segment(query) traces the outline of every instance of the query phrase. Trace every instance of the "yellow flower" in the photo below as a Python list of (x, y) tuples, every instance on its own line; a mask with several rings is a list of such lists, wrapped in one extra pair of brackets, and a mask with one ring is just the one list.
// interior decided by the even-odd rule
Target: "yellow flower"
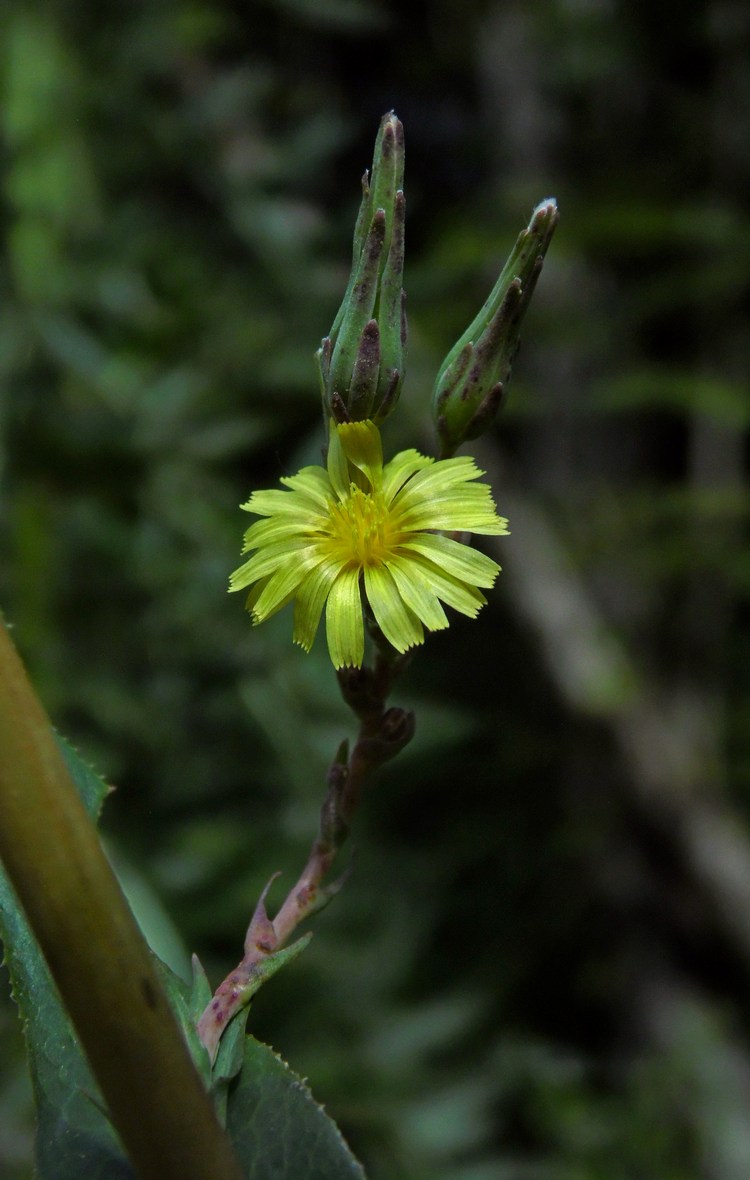
[(400, 653), (424, 641), (423, 627), (435, 632), (450, 625), (440, 601), (473, 618), (486, 600), (479, 588), (491, 587), (500, 568), (497, 562), (440, 532), (466, 531), (496, 535), (508, 533), (507, 521), (497, 515), (488, 485), (475, 482), (482, 473), (469, 456), (436, 461), (409, 449), (398, 454), (384, 467), (379, 429), (369, 420), (337, 425), (331, 422), (327, 469), (312, 465), (281, 481), (289, 490), (255, 491), (242, 509), (263, 517), (246, 531), (243, 553), (256, 551), (230, 578), (230, 591), (251, 587), (246, 603), (255, 624), (262, 622), (295, 599), (293, 640), (309, 652), (325, 605), (328, 648), (335, 668), (362, 666), (364, 655), (364, 600), (386, 640)]

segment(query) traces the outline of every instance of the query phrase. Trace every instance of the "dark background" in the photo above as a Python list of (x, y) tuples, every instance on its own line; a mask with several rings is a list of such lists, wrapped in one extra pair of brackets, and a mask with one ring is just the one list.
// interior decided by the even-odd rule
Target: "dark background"
[[(686, 4), (576, 0), (411, 4), (380, 0), (140, 0), (94, 8), (80, 0), (6, 1), (2, 50), (3, 250), (0, 271), (0, 603), (53, 721), (117, 789), (105, 812), (105, 837), (155, 946), (181, 970), (195, 949), (215, 983), (239, 959), (246, 920), (273, 871), (277, 904), (301, 867), (314, 831), (327, 763), (351, 727), (321, 638), (309, 658), (292, 646), (289, 611), (256, 630), (226, 587), (247, 522), (237, 504), (319, 454), (322, 430), (312, 353), (329, 327), (346, 283), (359, 186), (381, 115), (393, 107), (405, 125), (410, 362), (400, 408), (385, 428), (386, 447), (435, 449), (427, 407), (439, 360), (476, 312), (537, 200), (556, 195), (562, 216), (527, 322), (506, 411), (476, 449), (513, 531), (497, 545), (504, 571), (477, 623), (457, 618), (419, 652), (393, 699), (417, 710), (417, 740), (370, 791), (357, 822), (352, 880), (314, 926), (313, 945), (257, 997), (250, 1026), (306, 1076), (376, 1180), (745, 1180), (750, 1173), (750, 650), (747, 462), (750, 134), (750, 11), (738, 0)], [(0, 1173), (11, 1180), (30, 1176), (29, 1099), (15, 1014), (9, 999), (0, 1006)]]

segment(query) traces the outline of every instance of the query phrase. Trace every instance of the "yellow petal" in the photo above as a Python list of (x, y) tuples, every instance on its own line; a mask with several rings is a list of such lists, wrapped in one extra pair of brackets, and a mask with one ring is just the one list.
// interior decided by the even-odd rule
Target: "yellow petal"
[(383, 466), (382, 445), (379, 431), (373, 422), (368, 420), (343, 424), (338, 427), (338, 433), (341, 444), (348, 461), (359, 470), (365, 473), (372, 488), (379, 489), (382, 483)]
[(323, 607), (335, 579), (342, 569), (340, 560), (333, 558), (322, 560), (319, 565), (308, 572), (299, 589), (295, 602), (293, 640), (305, 650), (310, 651), (316, 635)]
[(424, 639), (423, 629), (418, 617), (404, 602), (393, 578), (386, 567), (365, 567), (364, 575), (366, 594), (378, 625), (386, 638), (396, 650), (402, 653), (414, 646), (422, 643)]
[(424, 534), (404, 542), (401, 548), (412, 553), (418, 553), (433, 561), (445, 572), (467, 583), (481, 587), (492, 587), (501, 567), (486, 555), (466, 545), (440, 535)]
[(425, 579), (423, 569), (406, 557), (395, 556), (388, 561), (388, 568), (396, 584), (399, 593), (408, 607), (417, 615), (428, 629), (434, 631), (449, 627), (449, 622), (436, 594)]
[(351, 478), (348, 464), (336, 425), (331, 419), (329, 435), (329, 445), (327, 459), (327, 473), (334, 492), (340, 501), (348, 495), (351, 483)]
[(328, 646), (333, 664), (337, 669), (349, 666), (361, 668), (364, 656), (364, 630), (358, 569), (349, 569), (341, 572), (334, 582), (329, 593), (326, 608), (326, 625)]

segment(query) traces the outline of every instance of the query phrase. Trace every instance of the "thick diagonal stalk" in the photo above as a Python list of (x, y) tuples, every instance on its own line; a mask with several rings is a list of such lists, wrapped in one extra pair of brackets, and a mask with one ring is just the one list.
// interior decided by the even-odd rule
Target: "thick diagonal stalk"
[(48, 721), (4, 626), (0, 622), (0, 854), (97, 1078), (116, 1128), (141, 1180), (243, 1180), (241, 1171), (195, 1069), (154, 970), (149, 951), (105, 857), (95, 829), (68, 774)]

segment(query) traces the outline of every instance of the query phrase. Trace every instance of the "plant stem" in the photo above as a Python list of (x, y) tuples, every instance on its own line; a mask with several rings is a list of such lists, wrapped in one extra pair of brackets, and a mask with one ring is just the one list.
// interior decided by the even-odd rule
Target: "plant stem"
[(271, 922), (265, 911), (265, 890), (257, 906), (246, 935), (244, 956), (236, 968), (222, 981), (198, 1022), (198, 1033), (213, 1062), (223, 1032), (234, 1015), (243, 1008), (268, 972), (266, 966), (304, 919), (322, 908), (341, 886), (344, 878), (325, 887), (323, 883), (340, 848), (346, 839), (365, 783), (375, 769), (400, 751), (414, 735), (413, 715), (401, 709), (385, 709), (394, 677), (406, 661), (403, 657), (378, 651), (374, 669), (344, 670), (339, 673), (339, 683), (345, 700), (359, 718), (360, 724), (357, 739), (347, 759), (342, 748), (329, 771), (328, 782), (329, 788), (321, 809), (320, 828), (304, 868)]
[(242, 1173), (191, 1060), (152, 965), (150, 953), (101, 848), (99, 838), (63, 762), (47, 718), (4, 626), (0, 624), (0, 854), (97, 1078), (115, 1126), (140, 1178), (149, 1180), (242, 1180)]

